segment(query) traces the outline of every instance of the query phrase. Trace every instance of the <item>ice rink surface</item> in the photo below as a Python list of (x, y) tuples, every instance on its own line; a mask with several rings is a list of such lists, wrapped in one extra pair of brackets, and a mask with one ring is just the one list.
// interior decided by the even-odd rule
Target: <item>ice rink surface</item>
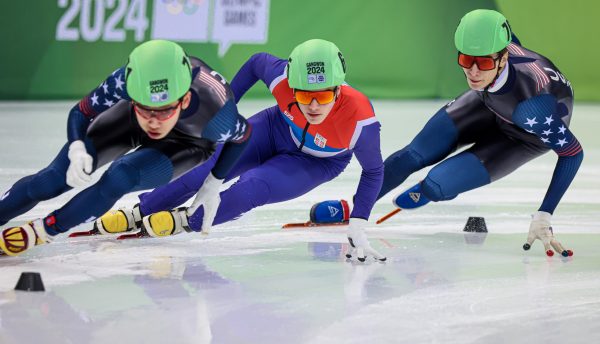
[[(324, 199), (352, 199), (361, 169), (355, 160), (339, 178), (294, 201), (261, 207), (236, 221), (215, 227), (210, 235), (186, 234), (168, 238), (119, 241), (107, 237), (70, 239), (63, 236), (51, 244), (35, 248), (21, 256), (0, 258), (0, 343), (410, 343), (600, 343), (600, 116), (600, 104), (576, 104), (571, 127), (584, 148), (585, 158), (578, 175), (554, 215), (553, 224), (557, 239), (575, 252), (574, 257), (546, 257), (539, 241), (528, 252), (523, 251), (531, 214), (536, 211), (547, 189), (557, 157), (552, 151), (498, 182), (446, 202), (433, 204), (412, 212), (403, 212), (379, 226), (373, 221), (391, 210), (391, 194), (375, 205), (368, 233), (373, 246), (388, 256), (388, 262), (349, 263), (343, 255), (349, 249), (343, 227), (281, 231), (282, 223), (307, 221), (311, 204)], [(46, 166), (66, 141), (66, 115), (75, 102), (10, 103), (0, 103), (0, 193), (17, 180)], [(382, 149), (384, 158), (408, 143), (432, 114), (443, 105), (443, 101), (407, 102), (377, 101), (373, 103), (382, 126)], [(40, 271), (47, 291), (35, 293), (12, 290), (22, 271)], [(71, 192), (44, 203), (9, 223), (16, 224), (43, 216), (62, 205), (75, 194)], [(462, 231), (468, 216), (484, 216), (489, 234), (467, 234)], [(243, 101), (239, 109), (246, 117), (273, 103), (268, 101)], [(400, 189), (413, 185), (427, 174), (425, 170), (414, 174)], [(137, 202), (135, 195), (127, 195), (116, 206), (131, 206)], [(77, 228), (90, 229), (90, 223)]]

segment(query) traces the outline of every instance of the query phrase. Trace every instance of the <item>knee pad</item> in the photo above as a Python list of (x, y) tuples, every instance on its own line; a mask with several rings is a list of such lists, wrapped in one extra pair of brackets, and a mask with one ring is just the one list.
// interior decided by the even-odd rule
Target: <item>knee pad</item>
[(45, 168), (32, 177), (27, 189), (29, 197), (35, 200), (46, 200), (57, 196), (69, 188), (66, 183), (66, 178), (65, 174), (52, 167)]
[(422, 158), (410, 145), (393, 154), (386, 159), (384, 163), (384, 180), (379, 194), (378, 199), (397, 187), (401, 184), (413, 173), (424, 167), (424, 163)]
[(117, 198), (133, 190), (139, 184), (140, 178), (140, 174), (138, 169), (127, 162), (122, 160), (116, 160), (103, 175), (98, 183), (99, 188), (101, 194), (108, 198)]
[(448, 191), (446, 187), (445, 189), (443, 181), (435, 180), (436, 177), (428, 176), (421, 182), (421, 189), (423, 194), (430, 200), (435, 202), (449, 200), (456, 198), (457, 194), (453, 194), (448, 195)]
[(451, 158), (438, 165), (431, 170), (423, 182), (423, 193), (429, 198), (434, 201), (443, 201), (452, 199), (464, 192), (477, 188), (490, 182), (490, 176), (487, 170), (476, 155), (469, 152), (465, 152)]
[(385, 168), (387, 172), (388, 168), (391, 172), (395, 171), (404, 170), (408, 169), (409, 170), (415, 171), (425, 166), (422, 156), (419, 154), (409, 145), (399, 151), (396, 152), (389, 156), (385, 161)]

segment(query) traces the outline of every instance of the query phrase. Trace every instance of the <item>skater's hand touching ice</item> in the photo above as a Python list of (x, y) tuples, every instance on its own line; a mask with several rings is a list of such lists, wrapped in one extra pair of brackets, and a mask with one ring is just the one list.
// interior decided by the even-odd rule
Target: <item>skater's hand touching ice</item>
[(347, 236), (352, 250), (345, 256), (348, 258), (355, 256), (359, 261), (364, 262), (367, 256), (371, 256), (380, 261), (385, 261), (386, 257), (371, 247), (366, 235), (365, 230), (368, 221), (360, 218), (350, 218), (349, 226)]
[(571, 250), (565, 250), (561, 243), (554, 238), (551, 222), (552, 215), (548, 212), (538, 211), (533, 216), (530, 226), (527, 241), (523, 246), (523, 250), (529, 250), (534, 241), (538, 239), (542, 241), (547, 255), (552, 257), (554, 254), (553, 249), (558, 253), (565, 257), (574, 255)]

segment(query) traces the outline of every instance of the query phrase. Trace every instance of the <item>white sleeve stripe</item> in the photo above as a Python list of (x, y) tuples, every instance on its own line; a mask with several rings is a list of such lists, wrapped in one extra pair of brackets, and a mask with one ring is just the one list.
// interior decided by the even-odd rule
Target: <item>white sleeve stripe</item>
[(286, 68), (284, 70), (283, 74), (277, 77), (270, 83), (269, 88), (270, 92), (272, 93), (275, 87), (283, 80), (287, 78), (287, 65)]
[(323, 158), (332, 157), (347, 151), (347, 149), (344, 149), (339, 151), (331, 152), (327, 152), (315, 150), (309, 148), (305, 146), (302, 147), (302, 152), (316, 157)]
[(376, 117), (372, 117), (364, 120), (358, 121), (353, 135), (350, 142), (349, 149), (353, 149), (359, 137), (362, 132), (363, 127), (378, 122)]

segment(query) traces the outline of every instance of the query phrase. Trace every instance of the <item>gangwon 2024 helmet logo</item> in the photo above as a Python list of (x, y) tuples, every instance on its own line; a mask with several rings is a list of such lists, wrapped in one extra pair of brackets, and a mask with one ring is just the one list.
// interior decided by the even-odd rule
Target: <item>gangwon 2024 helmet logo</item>
[(150, 81), (149, 85), (150, 90), (151, 102), (157, 103), (165, 101), (169, 98), (168, 91), (168, 79), (161, 79), (159, 80), (154, 80)]
[(307, 80), (309, 84), (322, 83), (326, 82), (325, 70), (325, 66), (324, 62), (318, 61), (316, 62), (310, 62), (306, 63), (307, 73)]

